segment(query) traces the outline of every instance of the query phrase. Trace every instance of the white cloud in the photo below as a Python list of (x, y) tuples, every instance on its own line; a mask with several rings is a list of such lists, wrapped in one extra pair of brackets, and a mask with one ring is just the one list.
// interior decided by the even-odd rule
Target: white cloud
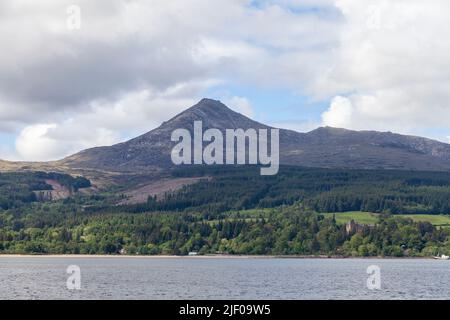
[[(294, 10), (302, 10), (311, 3), (266, 1), (256, 8), (249, 0), (192, 0), (156, 1), (102, 0), (97, 1), (79, 0), (75, 2), (81, 9), (81, 30), (70, 30), (66, 28), (67, 6), (74, 4), (71, 0), (52, 1), (4, 0), (0, 5), (0, 43), (4, 43), (0, 57), (0, 130), (9, 131), (25, 126), (17, 140), (19, 154), (26, 160), (53, 158), (59, 155), (66, 155), (74, 149), (113, 141), (149, 130), (170, 116), (197, 101), (205, 91), (218, 83), (269, 85), (287, 85), (293, 88), (306, 84), (314, 69), (311, 58), (320, 62), (323, 50), (338, 35), (334, 22), (307, 11), (299, 16)], [(244, 97), (229, 96), (227, 101), (244, 114), (252, 116), (251, 103)], [(57, 125), (42, 133), (45, 122)], [(40, 144), (42, 152), (33, 147), (35, 141)], [(35, 138), (30, 132), (39, 133)]]
[[(280, 0), (276, 1), (224, 0), (156, 0), (152, 1), (124, 0), (75, 1), (81, 7), (81, 30), (71, 31), (66, 28), (66, 8), (75, 2), (71, 0), (3, 0), (0, 4), (0, 41), (3, 45), (0, 54), (0, 132), (19, 132), (16, 149), (23, 159), (32, 160), (60, 157), (85, 147), (115, 142), (152, 129), (162, 121), (194, 103), (218, 84), (245, 85), (287, 89), (316, 100), (331, 100), (330, 108), (322, 114), (322, 124), (358, 129), (392, 130), (407, 133), (419, 133), (431, 128), (447, 129), (450, 125), (450, 54), (450, 26), (447, 21), (450, 4), (447, 0), (406, 0), (388, 1), (358, 0)], [(227, 94), (219, 98), (250, 117), (254, 107), (244, 95)], [(307, 121), (290, 127), (309, 128), (314, 121)]]
[(156, 127), (169, 118), (175, 115), (196, 102), (196, 100), (187, 98), (183, 95), (183, 90), (195, 90), (194, 86), (190, 85), (188, 89), (181, 85), (174, 88), (170, 88), (164, 92), (153, 92), (146, 89), (125, 94), (116, 101), (97, 100), (89, 103), (89, 110), (81, 113), (74, 113), (59, 123), (47, 124), (35, 124), (27, 126), (20, 133), (16, 141), (17, 152), (21, 160), (55, 160), (89, 147), (111, 145), (122, 141), (127, 137), (134, 137)]
[(351, 124), (352, 118), (353, 107), (351, 101), (344, 97), (338, 96), (334, 98), (328, 111), (327, 111), (322, 114), (322, 123), (327, 126), (336, 127), (347, 127)]
[(232, 97), (227, 96), (227, 97), (222, 98), (222, 102), (229, 107), (235, 111), (240, 113), (248, 117), (253, 117), (253, 109), (251, 103), (247, 98), (243, 97), (235, 96), (230, 96)]
[[(324, 124), (336, 122), (342, 126), (353, 129), (367, 129), (386, 130), (417, 134), (428, 130), (450, 128), (450, 92), (448, 88), (450, 81), (450, 57), (448, 53), (450, 49), (450, 27), (448, 23), (449, 2), (440, 0), (424, 1), (415, 0), (383, 1), (359, 0), (339, 0), (335, 2), (344, 15), (345, 23), (340, 36), (340, 43), (331, 61), (328, 72), (317, 78), (314, 89), (316, 96), (345, 96), (347, 107), (335, 105), (337, 100), (344, 102), (339, 98), (333, 99), (329, 109), (322, 116)], [(440, 140), (445, 140), (445, 136), (437, 136)]]
[(52, 129), (56, 128), (58, 126), (55, 124), (39, 124), (26, 127), (22, 130), (16, 141), (16, 148), (20, 156), (25, 158), (29, 158), (36, 159), (36, 161), (54, 158), (57, 154), (58, 148), (58, 144), (51, 138), (47, 137), (47, 133)]
[[(16, 150), (21, 159), (32, 159), (33, 161), (56, 160), (69, 153), (85, 148), (91, 147), (97, 145), (109, 145), (118, 141), (116, 134), (112, 131), (101, 128), (92, 128), (84, 134), (79, 131), (71, 132), (75, 127), (56, 124), (36, 124), (25, 127), (19, 135), (16, 141)], [(88, 129), (82, 126), (75, 126), (76, 129)]]

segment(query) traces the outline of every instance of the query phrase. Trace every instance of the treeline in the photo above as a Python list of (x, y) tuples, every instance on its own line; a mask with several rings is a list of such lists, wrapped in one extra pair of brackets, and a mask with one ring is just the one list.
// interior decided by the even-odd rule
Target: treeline
[(450, 189), (446, 187), (434, 187), (430, 186), (414, 187), (406, 187), (400, 185), (396, 188), (389, 189), (384, 186), (379, 187), (375, 186), (362, 186), (359, 188), (339, 188), (313, 197), (304, 201), (311, 208), (319, 212), (333, 212), (360, 211), (399, 214), (405, 213), (412, 214), (450, 214)]
[[(63, 253), (106, 254), (187, 254), (193, 250), (202, 254), (218, 253), (229, 254), (320, 255), (367, 256), (428, 256), (436, 254), (450, 254), (450, 229), (435, 227), (428, 223), (395, 217), (395, 213), (448, 213), (450, 194), (450, 173), (425, 172), (314, 169), (282, 167), (278, 176), (260, 176), (257, 167), (193, 167), (173, 172), (173, 176), (209, 177), (203, 181), (166, 196), (162, 202), (150, 197), (146, 204), (130, 206), (116, 206), (117, 194), (112, 196), (108, 193), (89, 196), (78, 195), (56, 202), (35, 202), (34, 191), (52, 189), (44, 180), (55, 180), (74, 189), (91, 185), (87, 179), (52, 173), (0, 173), (0, 253), (59, 254)], [(361, 211), (383, 212), (375, 226), (365, 226), (357, 234), (348, 234), (343, 226), (317, 212)], [(248, 211), (241, 215), (241, 209), (265, 208)]]
[(60, 254), (64, 253), (81, 254), (133, 254), (147, 255), (168, 254), (185, 255), (193, 251), (202, 254), (293, 255), (389, 256), (429, 256), (450, 251), (450, 230), (437, 229), (430, 224), (388, 216), (380, 216), (380, 221), (374, 226), (364, 228), (360, 233), (348, 234), (343, 225), (338, 225), (333, 217), (328, 218), (298, 206), (278, 208), (252, 218), (242, 217), (235, 213), (233, 218), (218, 216), (207, 219), (201, 214), (193, 213), (99, 214), (89, 215), (71, 212), (71, 206), (55, 207), (50, 211), (46, 210), (42, 207), (35, 208), (35, 214), (24, 214), (0, 213), (0, 253)]
[(38, 179), (45, 180), (55, 180), (60, 184), (74, 191), (78, 191), (79, 189), (91, 187), (91, 181), (84, 177), (80, 176), (74, 177), (68, 174), (64, 174), (52, 172), (46, 173), (48, 172), (33, 172), (32, 175)]
[(291, 205), (299, 200), (310, 208), (319, 212), (365, 211), (381, 213), (440, 214), (450, 214), (450, 173), (436, 172), (412, 172), (408, 171), (313, 169), (293, 167), (281, 167), (278, 176), (260, 176), (258, 167), (202, 167), (190, 167), (173, 172), (174, 177), (187, 176), (207, 176), (212, 178), (187, 187), (176, 193), (167, 195), (163, 201), (157, 201), (153, 198), (149, 198), (147, 203), (117, 208), (113, 210), (138, 213), (152, 211), (193, 211), (207, 213), (217, 213), (226, 211), (256, 208), (271, 208), (283, 205)]
[(52, 190), (52, 186), (44, 182), (47, 180), (54, 180), (74, 191), (76, 191), (81, 188), (90, 187), (91, 184), (89, 180), (83, 177), (73, 177), (67, 174), (38, 172), (22, 172), (18, 173), (14, 172), (8, 172), (6, 173), (0, 173), (0, 209), (5, 210), (22, 206), (29, 203), (37, 201), (37, 197), (34, 191)]
[[(302, 202), (306, 206), (317, 212), (334, 212), (357, 211), (398, 214), (450, 214), (450, 173), (438, 172), (413, 172), (407, 171), (315, 169), (282, 166), (277, 176), (260, 176), (259, 168), (250, 166), (234, 167), (222, 167), (191, 166), (173, 171), (173, 177), (197, 177), (202, 176), (210, 178), (185, 187), (177, 192), (167, 194), (162, 201), (149, 197), (146, 203), (134, 205), (116, 206), (106, 201), (86, 209), (92, 213), (99, 212), (117, 213), (122, 212), (138, 213), (162, 211), (181, 212), (198, 212), (206, 215), (220, 213), (232, 210), (240, 210), (256, 208), (270, 208)], [(90, 181), (84, 178), (55, 173), (33, 172), (35, 173), (8, 173), (0, 174), (0, 208), (6, 209), (37, 201), (33, 191), (52, 189), (44, 181), (48, 179), (55, 180), (74, 191), (90, 186)]]

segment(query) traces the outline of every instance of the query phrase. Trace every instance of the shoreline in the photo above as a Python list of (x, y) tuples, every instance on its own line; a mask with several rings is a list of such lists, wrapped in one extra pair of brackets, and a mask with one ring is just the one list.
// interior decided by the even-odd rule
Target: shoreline
[(285, 256), (263, 255), (203, 255), (189, 256), (167, 255), (103, 255), (95, 254), (91, 255), (87, 254), (37, 254), (36, 255), (30, 254), (0, 254), (0, 259), (5, 258), (66, 258), (89, 259), (127, 259), (131, 258), (142, 259), (313, 259), (328, 260), (326, 259), (335, 260), (353, 260), (357, 259), (368, 260), (377, 260), (375, 259), (390, 260), (398, 259), (405, 260), (416, 260), (420, 259), (425, 260), (434, 260), (433, 257), (383, 257), (379, 256), (375, 257), (355, 257), (333, 256)]

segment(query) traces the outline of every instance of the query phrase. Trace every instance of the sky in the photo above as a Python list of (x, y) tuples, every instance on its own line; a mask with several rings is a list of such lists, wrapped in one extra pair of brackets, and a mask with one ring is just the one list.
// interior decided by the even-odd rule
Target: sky
[(306, 132), (320, 126), (330, 126), (358, 130), (377, 130), (424, 136), (446, 142), (450, 142), (450, 25), (448, 21), (449, 0), (260, 0), (95, 0), (1, 0), (0, 8), (0, 159), (42, 161), (59, 159), (86, 148), (117, 143), (147, 132), (205, 97), (221, 100), (231, 108), (266, 124)]

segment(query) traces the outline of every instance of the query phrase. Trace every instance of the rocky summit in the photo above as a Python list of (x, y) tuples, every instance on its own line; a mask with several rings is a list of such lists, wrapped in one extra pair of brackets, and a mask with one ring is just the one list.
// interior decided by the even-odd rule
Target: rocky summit
[[(280, 129), (280, 163), (286, 165), (329, 168), (364, 169), (390, 169), (413, 170), (450, 171), (450, 145), (422, 137), (408, 136), (388, 132), (366, 131), (356, 131), (327, 127), (322, 127), (307, 133), (301, 133), (290, 130)], [(60, 166), (75, 169), (104, 170), (108, 171), (140, 173), (144, 170), (164, 170), (173, 166), (170, 157), (171, 151), (175, 143), (171, 141), (171, 134), (175, 129), (184, 128), (192, 132), (194, 121), (202, 121), (204, 130), (214, 128), (224, 131), (228, 129), (271, 128), (232, 110), (219, 101), (203, 98), (200, 102), (162, 124), (158, 128), (131, 140), (111, 146), (87, 149), (57, 162)]]

